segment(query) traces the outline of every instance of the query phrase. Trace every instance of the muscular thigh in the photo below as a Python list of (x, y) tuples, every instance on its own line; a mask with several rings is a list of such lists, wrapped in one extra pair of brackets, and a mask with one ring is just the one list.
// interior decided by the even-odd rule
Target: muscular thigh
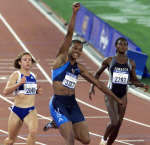
[(127, 98), (125, 95), (122, 99), (122, 101), (123, 101), (125, 105), (123, 106), (119, 105), (115, 100), (110, 97), (107, 97), (106, 95), (105, 100), (105, 101), (108, 112), (111, 122), (111, 123), (116, 124), (116, 122), (121, 121), (123, 118), (125, 113), (127, 102)]
[(11, 138), (15, 138), (18, 133), (18, 132), (22, 125), (23, 124), (19, 117), (13, 112), (11, 112), (9, 116), (8, 123), (8, 127), (9, 137)]
[(73, 124), (73, 128), (74, 132), (76, 138), (84, 139), (85, 138), (89, 138), (89, 132), (88, 127), (86, 123), (86, 121), (83, 121)]
[(114, 124), (118, 121), (119, 121), (120, 116), (119, 118), (120, 115), (119, 114), (119, 106), (117, 102), (113, 99), (111, 97), (105, 96), (105, 102), (109, 116), (112, 124)]
[(35, 109), (29, 113), (24, 119), (25, 124), (28, 126), (29, 130), (33, 129), (31, 130), (37, 130), (38, 126), (38, 122), (37, 113), (36, 109)]

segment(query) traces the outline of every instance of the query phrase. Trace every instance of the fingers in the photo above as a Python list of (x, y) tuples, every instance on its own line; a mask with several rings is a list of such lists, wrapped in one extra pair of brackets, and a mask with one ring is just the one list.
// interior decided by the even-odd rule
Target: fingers
[(26, 77), (24, 75), (21, 79), (21, 83), (24, 84), (26, 81)]
[(73, 2), (73, 6), (78, 7), (80, 6), (80, 3), (79, 2), (75, 2), (74, 4)]
[(80, 7), (80, 3), (78, 2), (77, 2), (73, 4), (73, 7), (74, 11), (78, 11)]

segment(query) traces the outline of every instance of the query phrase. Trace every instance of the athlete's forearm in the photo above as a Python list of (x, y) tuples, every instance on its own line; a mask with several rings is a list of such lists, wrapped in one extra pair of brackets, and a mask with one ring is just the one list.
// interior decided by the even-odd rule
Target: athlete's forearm
[(13, 93), (21, 84), (19, 83), (15, 84), (13, 86), (7, 87), (3, 90), (3, 94), (6, 95)]
[(136, 80), (138, 81), (133, 81), (128, 85), (134, 85), (136, 87), (144, 87), (145, 85), (146, 84), (139, 82), (141, 81)]
[(73, 35), (73, 33), (75, 25), (75, 21), (77, 12), (73, 12), (70, 22), (68, 28), (68, 34)]
[(95, 85), (105, 94), (111, 97), (113, 97), (113, 99), (115, 99), (119, 104), (121, 100), (109, 89), (102, 83), (100, 81), (98, 85)]

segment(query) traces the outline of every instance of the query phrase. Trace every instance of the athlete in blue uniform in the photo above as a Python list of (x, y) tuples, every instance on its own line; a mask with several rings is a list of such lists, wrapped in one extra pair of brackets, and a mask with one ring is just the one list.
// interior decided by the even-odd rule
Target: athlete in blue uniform
[(80, 56), (82, 52), (83, 45), (81, 41), (77, 40), (72, 41), (72, 37), (74, 29), (75, 21), (76, 14), (80, 7), (80, 3), (77, 3), (73, 4), (73, 14), (69, 25), (67, 34), (66, 34), (64, 42), (58, 52), (53, 66), (52, 74), (53, 86), (54, 94), (50, 101), (49, 106), (51, 114), (61, 134), (65, 141), (66, 145), (74, 145), (74, 142), (75, 138), (84, 144), (89, 144), (90, 140), (88, 130), (88, 128), (86, 124), (85, 119), (79, 107), (75, 98), (75, 87), (77, 82), (78, 76), (79, 75), (80, 75), (84, 78), (91, 83), (94, 83), (98, 88), (98, 89), (102, 91), (108, 95), (114, 98), (117, 102), (122, 103), (109, 89), (91, 75), (84, 66), (80, 64), (76, 61)]
[(37, 86), (36, 77), (30, 70), (33, 63), (35, 63), (34, 59), (32, 57), (28, 52), (23, 52), (15, 59), (14, 63), (14, 67), (18, 69), (20, 69), (19, 70), (12, 73), (3, 92), (4, 96), (10, 94), (14, 92), (14, 96), (15, 98), (14, 102), (14, 106), (10, 107), (11, 111), (8, 122), (8, 136), (4, 141), (4, 145), (10, 145), (14, 144), (15, 141), (18, 133), (23, 124), (23, 122), (28, 126), (29, 132), (27, 142), (28, 145), (33, 145), (35, 144), (36, 134), (38, 126), (37, 112), (34, 105), (35, 105), (35, 96), (37, 92), (41, 93), (41, 89), (39, 88), (38, 90)]
[[(97, 79), (99, 79), (100, 76), (105, 69), (108, 68), (109, 72), (109, 76), (108, 87), (114, 94), (124, 102), (123, 105), (118, 104), (113, 98), (109, 97), (106, 94), (105, 99), (105, 101), (108, 112), (110, 119), (111, 122), (108, 125), (105, 132), (104, 136), (105, 137), (101, 139), (100, 145), (112, 145), (118, 134), (120, 126), (121, 126), (125, 113), (127, 102), (127, 88), (129, 83), (134, 85), (137, 87), (143, 87), (147, 90), (148, 90), (148, 86), (143, 84), (137, 79), (135, 71), (135, 65), (134, 61), (129, 59), (126, 55), (126, 52), (128, 48), (128, 43), (126, 39), (122, 38), (118, 38), (116, 41), (115, 45), (116, 47), (116, 56), (106, 58), (102, 63), (102, 67), (96, 72), (95, 77)], [(94, 95), (95, 94), (94, 87), (94, 85), (92, 85), (89, 94), (90, 99), (93, 92)]]

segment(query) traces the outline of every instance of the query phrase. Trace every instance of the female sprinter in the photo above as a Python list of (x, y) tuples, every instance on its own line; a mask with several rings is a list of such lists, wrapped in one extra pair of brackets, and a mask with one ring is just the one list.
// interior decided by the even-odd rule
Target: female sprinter
[(75, 98), (75, 88), (77, 81), (78, 75), (80, 75), (84, 78), (91, 83), (94, 83), (98, 88), (98, 89), (102, 91), (108, 95), (114, 98), (117, 102), (122, 103), (122, 101), (115, 96), (109, 89), (91, 75), (84, 66), (78, 63), (77, 60), (80, 56), (82, 52), (83, 46), (82, 42), (78, 40), (73, 40), (72, 42), (72, 37), (74, 29), (76, 15), (80, 7), (80, 3), (77, 3), (73, 4), (73, 12), (70, 23), (69, 24), (67, 33), (65, 37), (65, 39), (58, 52), (53, 66), (52, 77), (54, 94), (50, 101), (49, 105), (51, 114), (58, 128), (60, 133), (64, 139), (66, 145), (74, 145), (75, 139), (79, 140), (82, 144), (88, 144), (90, 143), (90, 139), (87, 125), (86, 124), (85, 119), (79, 107)]
[[(115, 44), (116, 50), (116, 56), (106, 58), (102, 63), (102, 67), (96, 72), (95, 77), (97, 80), (105, 69), (108, 68), (109, 72), (109, 78), (108, 87), (116, 96), (122, 100), (124, 105), (121, 105), (112, 98), (107, 95), (105, 97), (105, 102), (108, 112), (110, 120), (111, 121), (108, 125), (104, 134), (104, 139), (103, 137), (99, 145), (112, 145), (115, 140), (117, 136), (124, 117), (127, 103), (127, 86), (130, 82), (137, 87), (143, 87), (147, 90), (148, 90), (148, 86), (141, 83), (139, 81), (136, 76), (135, 69), (135, 65), (134, 61), (129, 59), (126, 54), (126, 52), (128, 48), (128, 43), (126, 39), (121, 37), (116, 40)], [(94, 95), (94, 85), (92, 85), (89, 94), (90, 99), (93, 92)]]
[(14, 97), (15, 97), (14, 101), (14, 105), (10, 108), (11, 110), (8, 121), (8, 136), (4, 141), (4, 145), (10, 145), (14, 144), (15, 141), (18, 133), (24, 122), (27, 126), (29, 131), (27, 141), (27, 145), (34, 145), (35, 143), (38, 126), (37, 112), (35, 108), (35, 96), (37, 93), (41, 93), (42, 90), (39, 88), (38, 90), (37, 87), (36, 77), (31, 71), (31, 67), (34, 62), (35, 64), (35, 62), (31, 55), (27, 52), (20, 53), (14, 62), (14, 67), (18, 69), (18, 70), (12, 73), (3, 92), (4, 96), (10, 94), (14, 92)]

